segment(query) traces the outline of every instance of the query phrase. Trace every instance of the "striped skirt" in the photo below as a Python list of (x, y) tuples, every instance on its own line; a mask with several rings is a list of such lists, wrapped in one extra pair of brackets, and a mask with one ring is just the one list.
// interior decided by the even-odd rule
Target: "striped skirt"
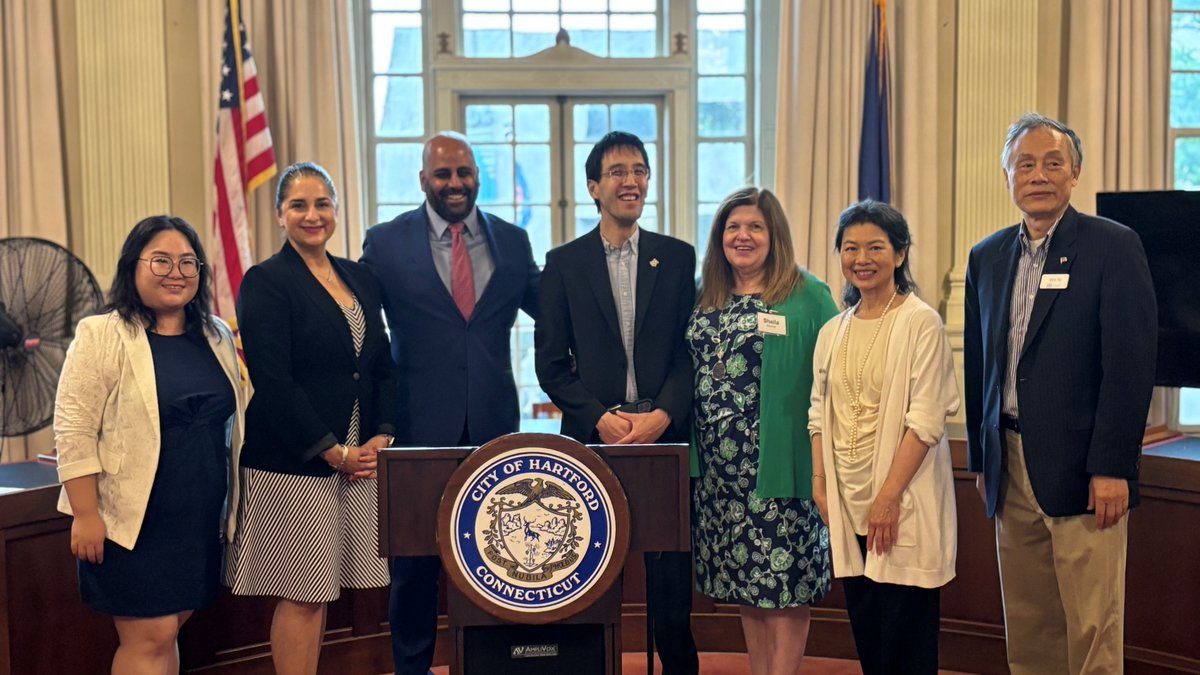
[(369, 479), (350, 480), (342, 473), (326, 477), (300, 476), (242, 467), (238, 526), (234, 541), (227, 547), (224, 582), (237, 595), (281, 597), (297, 602), (318, 603), (336, 601), (342, 588), (370, 588), (389, 586), (388, 560), (378, 556), (377, 481)]

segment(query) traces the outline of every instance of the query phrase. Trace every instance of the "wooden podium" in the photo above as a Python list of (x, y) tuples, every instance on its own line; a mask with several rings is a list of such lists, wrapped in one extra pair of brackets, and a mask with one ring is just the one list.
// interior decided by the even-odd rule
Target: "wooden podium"
[[(631, 446), (588, 446), (606, 461), (625, 492), (629, 516), (629, 543), (627, 560), (642, 558), (635, 554), (647, 551), (685, 551), (690, 549), (689, 450), (685, 444)], [(390, 448), (379, 453), (379, 523), (381, 555), (392, 556), (427, 556), (440, 554), (437, 537), (439, 506), (452, 475), (474, 448)], [(473, 645), (489, 643), (493, 658), (503, 639), (498, 637), (507, 628), (527, 642), (583, 639), (596, 641), (601, 638), (579, 638), (578, 633), (585, 626), (601, 626), (603, 664), (597, 672), (620, 673), (621, 584), (619, 576), (604, 594), (583, 611), (545, 626), (524, 625), (502, 620), (480, 608), (480, 601), (466, 596), (453, 584), (447, 584), (449, 624), (455, 643), (451, 674), (468, 675), (474, 672), (506, 673), (504, 665), (494, 660), (472, 666)], [(510, 671), (523, 673), (556, 672), (567, 662), (554, 663), (554, 658), (517, 660), (513, 658)], [(552, 447), (570, 439), (551, 434), (513, 434), (502, 438), (507, 442), (519, 441), (528, 447)], [(585, 672), (574, 668), (575, 675)]]

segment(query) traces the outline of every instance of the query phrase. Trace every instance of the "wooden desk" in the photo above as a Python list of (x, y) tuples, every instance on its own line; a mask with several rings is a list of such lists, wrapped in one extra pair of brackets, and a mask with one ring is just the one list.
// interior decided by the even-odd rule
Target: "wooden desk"
[(74, 559), (69, 552), (71, 520), (55, 510), (60, 489), (54, 465), (40, 462), (0, 465), (0, 636), (0, 675), (26, 675), (32, 673), (65, 673), (102, 675), (107, 673), (118, 641), (110, 618), (89, 609), (81, 603)]
[[(0, 673), (107, 673), (116, 640), (110, 619), (86, 608), (79, 601), (73, 561), (69, 553), (69, 520), (54, 510), (58, 492), (52, 465), (0, 465), (0, 486), (12, 484), (24, 488), (0, 498)], [(1200, 672), (1200, 504), (1200, 439), (1180, 439), (1146, 447), (1142, 464), (1142, 506), (1131, 515), (1126, 610), (1126, 671), (1131, 674)], [(959, 529), (958, 575), (942, 593), (941, 667), (972, 673), (1005, 673), (1004, 637), (993, 530), (974, 489), (973, 477), (965, 472), (965, 443), (953, 442)], [(235, 598), (225, 591), (213, 606), (197, 613), (184, 629), (180, 648), (185, 670), (212, 673), (271, 673), (268, 642), (272, 601), (260, 598)], [(350, 673), (389, 672), (391, 665), (386, 589), (346, 592), (330, 609), (322, 657), (322, 670)], [(697, 596), (692, 623), (699, 647), (706, 651), (745, 651), (736, 607)], [(808, 654), (854, 659), (855, 655), (839, 584), (833, 594), (814, 611)], [(639, 565), (629, 565), (624, 581), (622, 643), (627, 652), (644, 648), (644, 584)], [(448, 663), (450, 640), (440, 639), (435, 663)], [(445, 638), (445, 616), (439, 622)]]
[[(1131, 513), (1127, 569), (1125, 646), (1126, 674), (1200, 673), (1200, 439), (1178, 437), (1146, 445), (1141, 466), (1141, 506)], [(1002, 607), (993, 522), (987, 519), (974, 485), (974, 475), (966, 472), (966, 441), (952, 439), (959, 534), (956, 578), (944, 588), (941, 598), (940, 663), (943, 669), (985, 674), (1007, 674)], [(840, 582), (835, 581), (833, 592), (813, 611), (807, 653), (816, 656), (856, 659)], [(698, 595), (693, 610), (693, 629), (701, 651), (745, 651), (736, 606), (718, 604)], [(640, 638), (627, 622), (623, 637), (626, 650), (636, 650)], [(627, 594), (625, 610), (627, 619), (638, 608)]]

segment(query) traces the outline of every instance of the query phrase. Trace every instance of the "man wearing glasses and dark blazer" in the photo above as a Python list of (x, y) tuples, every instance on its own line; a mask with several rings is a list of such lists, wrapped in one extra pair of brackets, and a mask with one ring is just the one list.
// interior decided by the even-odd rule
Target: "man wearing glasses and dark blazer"
[[(630, 133), (610, 132), (595, 145), (585, 163), (588, 188), (600, 212), (600, 225), (587, 234), (548, 252), (540, 289), (540, 314), (535, 327), (536, 371), (542, 388), (563, 413), (562, 433), (584, 443), (622, 444), (687, 443), (692, 398), (692, 366), (685, 339), (686, 324), (695, 300), (695, 251), (688, 243), (638, 228), (649, 186), (650, 166), (642, 141)], [(690, 627), (692, 568), (689, 552), (646, 553), (648, 612), (664, 673), (669, 675), (698, 673), (697, 654)]]

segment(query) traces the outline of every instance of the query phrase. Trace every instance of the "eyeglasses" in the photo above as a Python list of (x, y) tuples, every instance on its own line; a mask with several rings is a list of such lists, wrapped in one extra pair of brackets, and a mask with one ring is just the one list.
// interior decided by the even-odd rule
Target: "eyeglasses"
[(155, 275), (161, 277), (168, 277), (178, 264), (179, 274), (185, 278), (193, 278), (199, 275), (200, 268), (204, 265), (197, 258), (189, 257), (182, 258), (177, 262), (167, 256), (153, 256), (148, 259), (138, 259), (149, 263), (151, 272)]
[(600, 176), (614, 179), (619, 182), (623, 182), (631, 173), (637, 181), (645, 181), (649, 179), (651, 175), (650, 168), (643, 166), (636, 166), (631, 171), (623, 167), (618, 167), (605, 172), (601, 172)]

